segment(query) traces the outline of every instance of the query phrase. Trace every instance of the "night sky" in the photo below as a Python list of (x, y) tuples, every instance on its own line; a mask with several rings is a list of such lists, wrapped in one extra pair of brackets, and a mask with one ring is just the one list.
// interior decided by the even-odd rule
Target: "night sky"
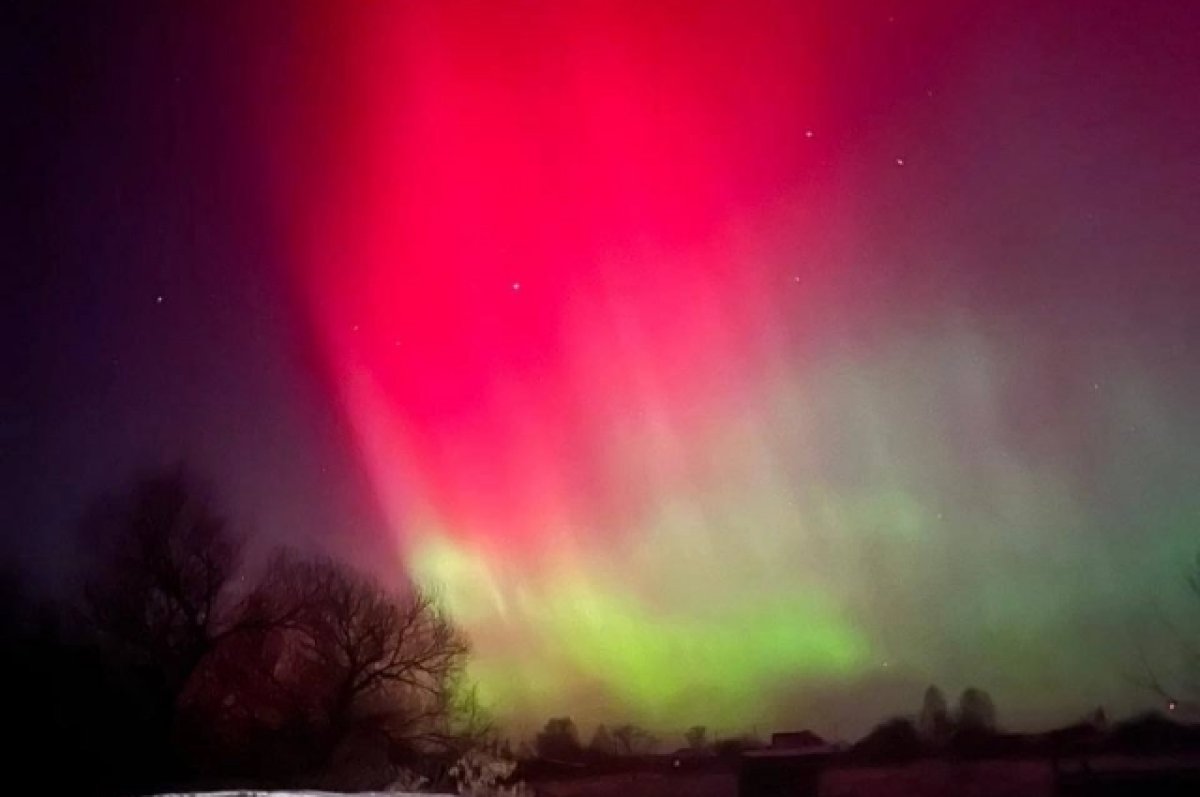
[(435, 584), (476, 645), (472, 673), (499, 716), (519, 729), (568, 712), (582, 723), (631, 719), (668, 732), (699, 722), (722, 732), (800, 724), (844, 736), (916, 705), (926, 683), (989, 688), (1009, 728), (1073, 720), (1100, 703), (1116, 714), (1154, 703), (1136, 682), (1143, 653), (1168, 677), (1179, 664), (1169, 625), (1197, 616), (1183, 580), (1200, 539), (1200, 13), (1190, 2), (949, 3), (632, 2), (158, 5), (93, 8), (32, 3), (15, 14), (5, 58), (15, 145), (4, 188), (15, 222), (5, 254), (4, 347), (13, 354), (4, 396), (5, 558), (34, 583), (68, 593), (82, 574), (72, 527), (88, 501), (144, 468), (183, 460), (211, 480), (235, 524), (266, 543), (329, 551), (390, 579)]

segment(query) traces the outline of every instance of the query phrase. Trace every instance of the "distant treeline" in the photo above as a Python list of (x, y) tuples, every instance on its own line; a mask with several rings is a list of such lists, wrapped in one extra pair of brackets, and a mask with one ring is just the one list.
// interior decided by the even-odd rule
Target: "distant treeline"
[(684, 747), (663, 749), (654, 736), (635, 725), (597, 726), (589, 744), (583, 744), (574, 722), (568, 717), (550, 718), (532, 744), (521, 745), (516, 754), (524, 760), (523, 771), (535, 775), (548, 773), (558, 777), (639, 766), (675, 769), (719, 768), (737, 760), (743, 754), (767, 749), (834, 755), (841, 761), (865, 765), (902, 763), (928, 757), (973, 758), (1059, 758), (1117, 754), (1163, 754), (1200, 751), (1200, 726), (1173, 720), (1157, 712), (1147, 712), (1111, 724), (1104, 709), (1098, 708), (1077, 722), (1055, 729), (1034, 733), (1007, 733), (998, 726), (996, 707), (987, 692), (976, 688), (965, 689), (953, 711), (937, 686), (928, 687), (918, 714), (885, 719), (855, 743), (829, 742), (808, 730), (774, 734), (770, 740), (744, 735), (710, 740), (706, 727), (694, 726), (683, 732)]

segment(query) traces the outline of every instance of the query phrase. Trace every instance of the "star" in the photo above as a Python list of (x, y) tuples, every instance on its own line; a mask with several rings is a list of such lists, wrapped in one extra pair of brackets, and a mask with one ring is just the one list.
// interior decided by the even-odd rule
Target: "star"
[(793, 275), (793, 282), (797, 283), (798, 285), (801, 281), (801, 279), (799, 275), (795, 275), (794, 277)]
[(160, 294), (155, 297), (155, 303), (158, 304), (162, 304), (164, 301), (164, 296)]
[(902, 168), (905, 164), (905, 159), (901, 157), (897, 157), (895, 160), (896, 165)]
[(812, 139), (814, 136), (814, 131), (810, 129), (806, 129), (804, 134), (806, 139)]
[(512, 287), (513, 292), (518, 291), (521, 289), (521, 283), (519, 282), (513, 282), (511, 287)]

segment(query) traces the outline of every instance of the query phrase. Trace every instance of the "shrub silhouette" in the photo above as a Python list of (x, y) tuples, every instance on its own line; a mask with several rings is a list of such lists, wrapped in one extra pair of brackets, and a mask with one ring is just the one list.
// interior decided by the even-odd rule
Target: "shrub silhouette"
[(914, 723), (909, 718), (897, 717), (885, 721), (878, 725), (853, 747), (853, 751), (856, 755), (870, 761), (889, 762), (899, 762), (913, 760), (923, 753), (923, 745)]
[(574, 761), (579, 759), (582, 751), (577, 729), (570, 717), (550, 718), (546, 723), (542, 732), (537, 735), (535, 743), (536, 750), (539, 756), (545, 759), (565, 761)]

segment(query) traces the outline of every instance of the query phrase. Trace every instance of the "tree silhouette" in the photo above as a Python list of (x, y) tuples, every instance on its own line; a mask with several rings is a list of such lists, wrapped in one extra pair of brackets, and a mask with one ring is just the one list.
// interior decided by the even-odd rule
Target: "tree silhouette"
[(570, 717), (550, 718), (546, 723), (543, 730), (537, 735), (535, 742), (536, 751), (541, 758), (567, 761), (577, 759), (581, 751), (581, 747), (577, 729)]
[(589, 752), (599, 756), (611, 756), (617, 754), (617, 745), (607, 728), (604, 724), (600, 724), (596, 728), (588, 747)]
[(129, 712), (145, 714), (147, 752), (168, 771), (183, 771), (183, 758), (204, 769), (278, 773), (327, 766), (349, 742), (369, 737), (392, 758), (423, 746), (456, 744), (487, 729), (462, 675), (469, 646), (429, 593), (415, 588), (396, 593), (333, 561), (278, 557), (257, 586), (248, 585), (241, 568), (241, 546), (200, 485), (181, 467), (141, 477), (127, 493), (102, 499), (86, 516), (81, 530), (97, 557), (84, 593), (84, 615), (132, 690), (126, 701)]
[(164, 703), (173, 707), (196, 669), (222, 639), (238, 630), (239, 613), (232, 585), (240, 565), (241, 544), (230, 534), (225, 520), (216, 513), (205, 491), (180, 467), (142, 477), (127, 494), (103, 498), (85, 517), (82, 528), (86, 541), (98, 555), (85, 590), (85, 613), (95, 631), (158, 688)]
[(403, 593), (385, 589), (374, 580), (328, 559), (305, 561), (285, 557), (277, 560), (249, 602), (255, 614), (290, 618), (274, 628), (279, 639), (270, 666), (270, 683), (286, 696), (294, 715), (306, 716), (321, 756), (327, 759), (354, 737), (373, 736), (383, 740), (392, 751), (431, 745), (456, 745), (466, 736), (477, 736), (486, 730), (471, 691), (464, 688), (462, 676), (470, 646), (430, 593), (413, 586)]
[(701, 751), (707, 749), (708, 745), (707, 734), (707, 728), (702, 725), (691, 726), (684, 734), (684, 737), (688, 747), (695, 751)]
[[(481, 739), (490, 728), (462, 674), (469, 646), (430, 593), (405, 584), (395, 591), (332, 560), (277, 557), (260, 578), (250, 582), (242, 564), (242, 547), (201, 484), (181, 466), (141, 476), (124, 492), (107, 495), (88, 509), (80, 524), (81, 540), (93, 557), (73, 612), (28, 601), (10, 581), (0, 578), (0, 652), (24, 690), (8, 707), (25, 740), (13, 750), (22, 761), (52, 750), (74, 766), (37, 774), (52, 792), (84, 789), (89, 793), (153, 793), (234, 781), (275, 786), (319, 782), (362, 789), (386, 785), (395, 766), (434, 751), (457, 752)], [(332, 778), (337, 769), (363, 776), (362, 761), (382, 763), (383, 768), (356, 781)]]
[(957, 723), (959, 732), (992, 733), (996, 730), (996, 709), (988, 692), (972, 687), (964, 690), (959, 700), (957, 715)]
[(617, 744), (619, 752), (625, 755), (640, 755), (648, 753), (653, 749), (657, 742), (656, 738), (644, 729), (632, 724), (625, 724), (612, 729), (612, 735)]
[[(1143, 654), (1142, 665), (1146, 674), (1144, 685), (1160, 697), (1164, 708), (1173, 715), (1192, 718), (1200, 717), (1200, 647), (1200, 638), (1193, 639), (1191, 634), (1163, 618), (1170, 632), (1176, 637), (1181, 671), (1168, 683), (1164, 683)], [(1187, 575), (1187, 584), (1196, 599), (1200, 601), (1200, 552), (1192, 562), (1191, 572)]]
[(925, 691), (921, 710), (918, 720), (917, 727), (921, 737), (928, 743), (939, 745), (944, 743), (948, 738), (952, 729), (952, 725), (946, 700), (940, 689), (934, 685), (930, 685)]
[[(126, 491), (104, 496), (89, 508), (80, 524), (81, 541), (92, 556), (78, 616), (83, 622), (82, 635), (94, 649), (93, 677), (101, 681), (93, 691), (121, 705), (120, 716), (107, 723), (128, 746), (139, 751), (141, 772), (114, 773), (114, 779), (147, 785), (175, 782), (191, 766), (180, 737), (191, 734), (200, 718), (187, 715), (205, 669), (214, 665), (219, 651), (249, 631), (274, 626), (284, 619), (261, 610), (250, 611), (249, 590), (242, 579), (242, 545), (215, 507), (208, 490), (181, 465), (140, 475)], [(117, 767), (132, 766), (123, 757)]]
[[(204, 668), (211, 666), (218, 651), (248, 630), (274, 626), (281, 618), (264, 611), (248, 612), (247, 590), (241, 579), (241, 543), (215, 508), (206, 488), (181, 466), (141, 475), (126, 492), (103, 497), (85, 515), (79, 530), (94, 558), (83, 592), (82, 617), (98, 645), (96, 668), (122, 707), (119, 725), (128, 744), (138, 750), (143, 762), (140, 773), (128, 771), (115, 777), (149, 785), (174, 783), (192, 766), (183, 737), (192, 736), (199, 717), (189, 716), (189, 694), (195, 692)], [(126, 760), (121, 766), (139, 766)]]

